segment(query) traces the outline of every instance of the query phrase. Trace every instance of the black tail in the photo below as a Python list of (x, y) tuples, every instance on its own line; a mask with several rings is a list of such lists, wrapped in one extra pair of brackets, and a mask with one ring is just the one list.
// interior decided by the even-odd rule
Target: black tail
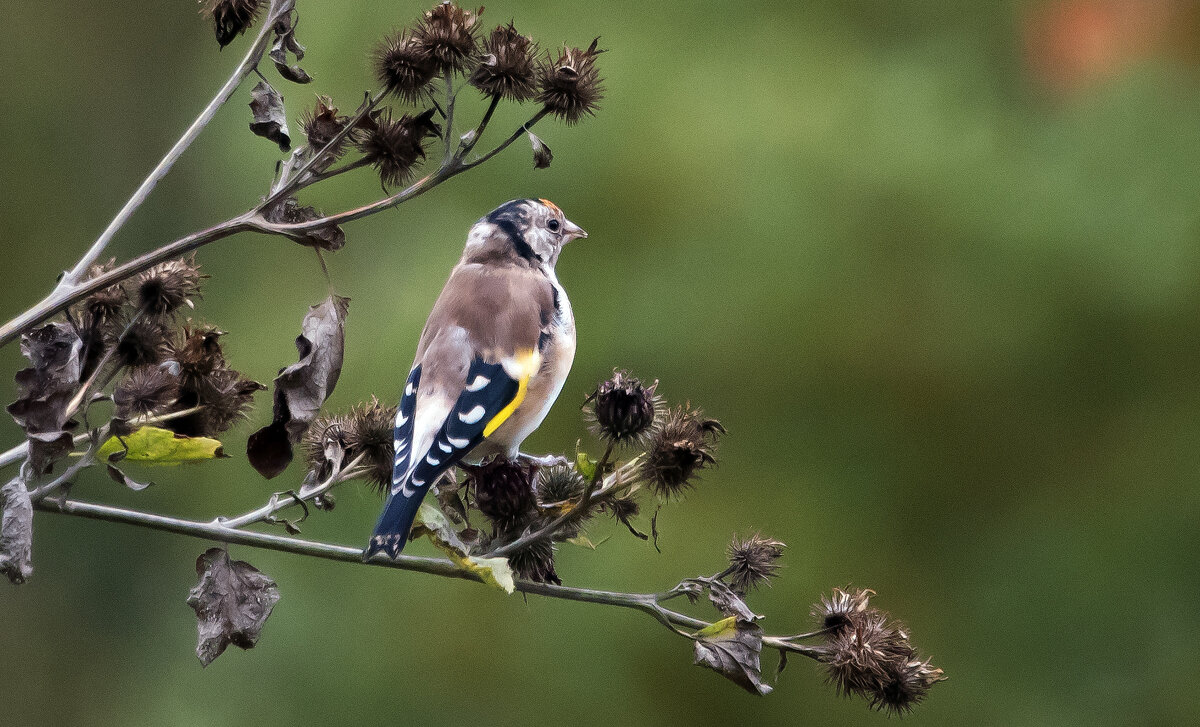
[(382, 551), (392, 558), (400, 554), (406, 544), (410, 530), (420, 506), (429, 487), (428, 483), (419, 487), (408, 486), (408, 490), (414, 493), (407, 497), (403, 489), (388, 497), (383, 510), (378, 520), (369, 544), (366, 554), (368, 558)]

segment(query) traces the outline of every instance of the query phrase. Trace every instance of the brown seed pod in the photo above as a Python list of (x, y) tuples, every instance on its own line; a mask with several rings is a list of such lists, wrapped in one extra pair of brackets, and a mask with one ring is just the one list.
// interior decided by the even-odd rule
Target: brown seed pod
[(596, 57), (604, 51), (597, 49), (599, 39), (597, 37), (586, 50), (572, 47), (563, 47), (555, 60), (539, 69), (539, 89), (538, 100), (544, 104), (545, 108), (568, 124), (575, 124), (585, 115), (594, 115), (603, 96), (604, 89), (595, 64)]
[(764, 537), (758, 533), (744, 538), (734, 537), (727, 550), (730, 567), (730, 587), (737, 592), (743, 594), (762, 585), (769, 585), (771, 578), (777, 575), (779, 567), (776, 561), (782, 556), (785, 546), (784, 542)]
[(520, 34), (510, 22), (507, 26), (498, 26), (483, 42), (483, 55), (468, 81), (485, 94), (501, 99), (506, 99), (520, 102), (532, 98), (537, 92), (536, 80), (538, 47), (530, 38)]
[(484, 8), (474, 12), (466, 10), (447, 0), (425, 13), (413, 33), (413, 38), (418, 47), (430, 58), (438, 71), (462, 73), (476, 59), (477, 51), (475, 33), (478, 16)]
[(679, 496), (692, 486), (692, 479), (699, 470), (716, 463), (713, 448), (719, 435), (725, 433), (724, 427), (716, 420), (706, 418), (700, 410), (694, 410), (687, 406), (680, 406), (668, 412), (652, 438), (641, 473), (660, 497), (667, 498)]
[(388, 92), (407, 103), (417, 103), (427, 96), (429, 84), (437, 75), (438, 65), (425, 47), (406, 31), (401, 31), (388, 37), (373, 50), (372, 60), (376, 75), (380, 83)]
[(394, 186), (402, 184), (411, 179), (414, 166), (425, 158), (424, 141), (428, 135), (439, 135), (439, 128), (432, 120), (433, 108), (414, 116), (406, 114), (395, 120), (390, 109), (386, 109), (375, 118), (359, 143), (359, 148), (368, 162), (376, 168), (384, 186)]

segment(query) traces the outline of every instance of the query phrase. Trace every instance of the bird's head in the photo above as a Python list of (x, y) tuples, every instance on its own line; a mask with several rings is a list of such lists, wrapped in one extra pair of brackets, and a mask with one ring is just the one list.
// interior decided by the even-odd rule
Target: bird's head
[(537, 267), (546, 266), (553, 267), (556, 263), (562, 246), (574, 239), (587, 237), (586, 231), (565, 218), (563, 212), (549, 200), (520, 199), (505, 203), (478, 221), (471, 230), (464, 253), (464, 262), (507, 261)]

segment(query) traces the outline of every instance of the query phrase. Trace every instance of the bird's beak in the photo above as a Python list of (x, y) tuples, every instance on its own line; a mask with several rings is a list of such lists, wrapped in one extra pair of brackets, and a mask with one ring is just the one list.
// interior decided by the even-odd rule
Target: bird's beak
[(569, 220), (564, 219), (564, 226), (563, 231), (564, 243), (577, 238), (588, 238), (588, 233), (583, 229)]

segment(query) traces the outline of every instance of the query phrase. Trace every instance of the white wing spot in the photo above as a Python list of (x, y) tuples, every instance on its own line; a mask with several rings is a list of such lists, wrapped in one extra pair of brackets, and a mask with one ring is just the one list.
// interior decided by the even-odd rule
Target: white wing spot
[(426, 457), (426, 462), (432, 466), (436, 466), (440, 464), (440, 460), (435, 458), (431, 454)]
[(406, 447), (407, 447), (407, 440), (403, 439), (395, 439), (394, 442), (394, 450), (398, 452)]
[(485, 387), (490, 383), (490, 379), (481, 375), (477, 375), (473, 382), (466, 387), (466, 391), (471, 392), (476, 392), (483, 389)]
[(395, 426), (400, 427), (404, 426), (407, 422), (409, 418), (402, 413), (398, 413), (396, 420)]
[(426, 480), (422, 480), (414, 478), (411, 481), (412, 484), (419, 487), (424, 485)]
[(406, 497), (411, 497), (416, 494), (415, 490), (410, 489), (407, 484), (403, 484), (401, 488), (402, 494)]
[(447, 444), (442, 442), (438, 442), (437, 445), (443, 452), (449, 453), (453, 451), (453, 447)]
[(406, 385), (404, 394), (406, 397), (413, 396), (414, 390), (411, 380)]
[(464, 448), (470, 444), (470, 440), (466, 439), (448, 437), (447, 440), (453, 447), (460, 449)]
[(475, 407), (465, 414), (458, 414), (460, 421), (467, 424), (475, 424), (482, 418), (485, 412), (484, 406), (476, 405)]

